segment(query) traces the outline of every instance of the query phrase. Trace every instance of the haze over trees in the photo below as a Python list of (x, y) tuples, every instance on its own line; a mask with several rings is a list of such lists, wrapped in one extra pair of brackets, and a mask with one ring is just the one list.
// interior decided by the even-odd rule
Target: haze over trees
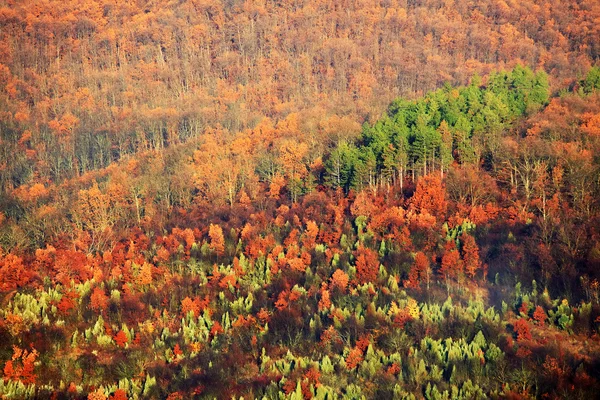
[(474, 399), (479, 398), (594, 398), (598, 392), (600, 371), (600, 90), (600, 4), (587, 1), (314, 1), (144, 2), (108, 1), (0, 1), (0, 372), (0, 394), (9, 398), (328, 398)]

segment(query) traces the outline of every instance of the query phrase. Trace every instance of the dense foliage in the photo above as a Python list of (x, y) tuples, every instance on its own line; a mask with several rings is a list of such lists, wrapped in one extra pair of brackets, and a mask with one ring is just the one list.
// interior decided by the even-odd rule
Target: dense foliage
[(195, 0), (191, 1), (39, 0), (1, 0), (0, 5), (0, 105), (1, 109), (0, 192), (36, 179), (58, 182), (107, 165), (125, 156), (142, 150), (159, 149), (199, 137), (206, 128), (219, 126), (232, 133), (255, 126), (265, 117), (278, 121), (293, 113), (299, 113), (303, 132), (322, 137), (357, 133), (366, 115), (376, 119), (384, 107), (395, 98), (421, 96), (447, 82), (464, 85), (475, 72), (485, 76), (495, 69), (510, 68), (519, 63), (549, 72), (562, 87), (583, 75), (600, 55), (600, 4), (587, 0), (530, 0), (524, 1), (484, 0), (286, 1)]
[(88, 399), (164, 398), (362, 399), (594, 398), (600, 388), (600, 70), (591, 64), (599, 58), (598, 5), (588, 1), (345, 1), (228, 1), (144, 2), (108, 1), (0, 1), (0, 170), (0, 397)]
[[(82, 188), (71, 197), (64, 189), (37, 184), (17, 190), (14, 209), (3, 229), (7, 246), (0, 268), (4, 297), (0, 329), (4, 377), (0, 387), (9, 397), (59, 395), (94, 398), (156, 397), (185, 398), (192, 396), (279, 398), (461, 398), (553, 396), (564, 398), (591, 397), (598, 388), (600, 289), (598, 282), (598, 164), (590, 154), (600, 146), (596, 123), (600, 102), (593, 70), (582, 82), (582, 93), (549, 99), (545, 75), (518, 66), (513, 71), (492, 74), (484, 85), (442, 89), (416, 101), (394, 101), (383, 119), (363, 127), (361, 138), (336, 145), (322, 163), (309, 160), (306, 142), (292, 142), (282, 126), (268, 128), (279, 148), (265, 154), (248, 143), (256, 132), (248, 131), (229, 140), (209, 132), (196, 149), (174, 148), (171, 153), (146, 156), (146, 161), (131, 160), (70, 183)], [(186, 170), (194, 184), (181, 183), (177, 205), (159, 213), (161, 194), (178, 192), (160, 187), (159, 178), (171, 183)], [(45, 245), (26, 252), (29, 236)], [(334, 168), (337, 156), (344, 160), (340, 175)], [(24, 230), (18, 244), (16, 228)], [(59, 217), (50, 221), (44, 212)]]
[(406, 172), (411, 170), (413, 182), (416, 174), (426, 175), (436, 170), (441, 171), (441, 178), (454, 159), (463, 165), (478, 165), (481, 160), (493, 164), (493, 158), (500, 144), (500, 134), (516, 118), (539, 109), (548, 102), (548, 85), (546, 76), (542, 71), (534, 75), (528, 68), (517, 67), (510, 73), (496, 73), (490, 76), (485, 88), (479, 87), (480, 79), (474, 79), (470, 86), (457, 89), (447, 86), (417, 101), (397, 100), (391, 104), (388, 116), (376, 122), (373, 126), (365, 125), (358, 146), (341, 142), (328, 158), (327, 172), (333, 186), (360, 190), (368, 186), (372, 189), (379, 185), (398, 182), (402, 184)]

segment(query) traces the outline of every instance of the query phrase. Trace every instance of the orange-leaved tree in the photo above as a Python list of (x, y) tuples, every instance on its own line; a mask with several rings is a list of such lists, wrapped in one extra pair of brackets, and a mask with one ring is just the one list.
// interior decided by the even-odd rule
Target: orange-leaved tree
[(104, 289), (98, 288), (100, 287), (95, 287), (90, 298), (90, 306), (92, 310), (97, 311), (102, 311), (107, 309), (108, 303), (108, 298), (105, 293)]
[(210, 248), (218, 257), (223, 255), (225, 250), (225, 242), (222, 229), (219, 225), (214, 224), (210, 224), (209, 229), (210, 244)]
[(341, 292), (345, 292), (349, 281), (349, 278), (347, 274), (343, 271), (339, 269), (337, 269), (333, 274), (331, 278), (331, 285), (332, 289), (334, 288), (338, 288)]
[(421, 283), (425, 282), (427, 286), (427, 289), (429, 289), (431, 274), (431, 268), (429, 260), (423, 252), (419, 251), (415, 255), (413, 266), (411, 268), (409, 274), (408, 279), (405, 283), (405, 286), (414, 288), (418, 288)]
[(472, 280), (474, 278), (477, 272), (481, 267), (481, 263), (479, 253), (479, 249), (472, 235), (464, 232), (461, 236), (464, 267), (466, 272)]
[(369, 248), (367, 248), (361, 245), (355, 252), (357, 273), (356, 278), (358, 283), (362, 284), (376, 281), (379, 268), (379, 258), (377, 252)]
[(421, 178), (418, 181), (414, 196), (412, 198), (412, 207), (422, 213), (426, 212), (438, 218), (444, 216), (447, 208), (446, 191), (439, 176), (435, 175), (429, 175)]
[(449, 283), (450, 279), (458, 279), (462, 271), (462, 262), (454, 240), (448, 240), (444, 247), (444, 251), (441, 262), (441, 266), (439, 272), (445, 280), (447, 288), (449, 289)]

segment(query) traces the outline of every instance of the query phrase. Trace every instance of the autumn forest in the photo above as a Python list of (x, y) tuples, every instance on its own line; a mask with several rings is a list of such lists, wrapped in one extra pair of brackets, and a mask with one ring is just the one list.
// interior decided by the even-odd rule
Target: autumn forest
[(410, 399), (593, 399), (600, 389), (600, 1), (581, 0), (0, 0), (0, 398), (12, 399)]

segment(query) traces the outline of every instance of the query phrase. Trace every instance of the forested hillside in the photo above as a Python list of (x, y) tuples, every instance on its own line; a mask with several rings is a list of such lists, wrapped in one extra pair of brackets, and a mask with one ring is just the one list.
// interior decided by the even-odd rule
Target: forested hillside
[(122, 399), (135, 398), (381, 399), (594, 398), (600, 389), (600, 30), (600, 4), (590, 1), (263, 1), (107, 1), (0, 1), (0, 392), (2, 398)]
[(547, 71), (561, 89), (583, 76), (600, 54), (600, 5), (594, 1), (473, 1), (245, 1), (61, 1), (2, 1), (0, 11), (0, 71), (2, 116), (3, 166), (0, 176), (0, 191), (35, 180), (58, 182), (110, 164), (124, 156), (148, 149), (156, 150), (200, 136), (206, 129), (220, 127), (230, 133), (258, 126), (266, 117), (276, 123), (293, 113), (300, 113), (301, 133), (326, 137), (342, 133), (355, 135), (364, 119), (376, 120), (388, 103), (399, 96), (414, 98), (441, 87), (444, 83), (465, 84), (476, 73), (486, 77), (492, 70), (511, 68), (519, 63)]

